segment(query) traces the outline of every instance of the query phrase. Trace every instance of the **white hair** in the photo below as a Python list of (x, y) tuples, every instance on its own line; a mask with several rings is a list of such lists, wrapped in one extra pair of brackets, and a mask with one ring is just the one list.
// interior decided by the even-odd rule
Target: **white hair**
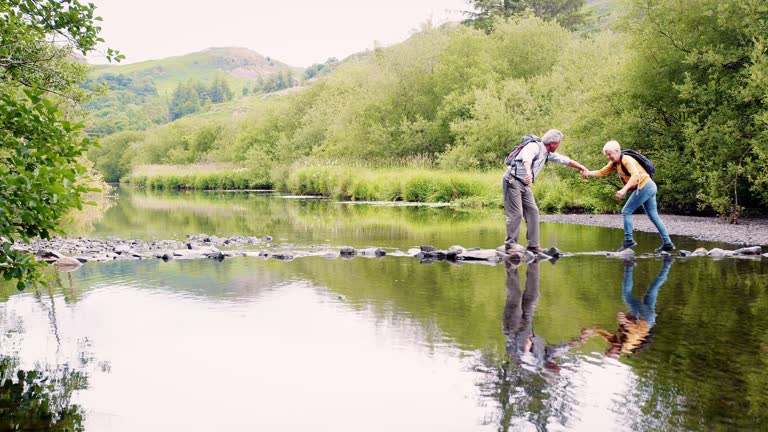
[(563, 133), (558, 130), (554, 129), (550, 129), (543, 135), (542, 140), (543, 144), (547, 145), (548, 144), (561, 142), (563, 137)]
[(613, 140), (607, 142), (606, 143), (603, 148), (603, 153), (610, 152), (621, 151), (621, 149), (620, 145), (617, 141)]

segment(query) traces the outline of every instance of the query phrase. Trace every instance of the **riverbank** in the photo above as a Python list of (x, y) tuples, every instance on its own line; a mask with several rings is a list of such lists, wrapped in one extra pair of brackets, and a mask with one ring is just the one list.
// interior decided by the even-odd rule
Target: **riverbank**
[[(751, 246), (755, 245), (768, 246), (768, 218), (756, 218), (739, 220), (739, 224), (729, 224), (723, 218), (711, 217), (668, 215), (661, 216), (671, 236), (687, 236), (698, 240), (723, 242), (740, 246)], [(549, 222), (575, 224), (623, 229), (623, 222), (621, 214), (554, 214), (550, 215), (541, 215), (540, 222)], [(644, 214), (637, 214), (634, 218), (634, 226), (635, 230), (646, 232), (656, 232), (656, 228)]]

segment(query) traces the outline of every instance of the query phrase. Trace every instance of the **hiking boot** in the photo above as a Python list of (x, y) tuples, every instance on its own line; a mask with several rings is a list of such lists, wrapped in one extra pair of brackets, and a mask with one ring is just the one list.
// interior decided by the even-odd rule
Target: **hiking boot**
[(617, 251), (617, 252), (621, 252), (627, 249), (630, 249), (638, 245), (634, 240), (625, 240), (622, 245)]
[(676, 249), (675, 245), (671, 243), (667, 243), (663, 244), (659, 247), (655, 249), (655, 252), (658, 253), (664, 252), (668, 252), (672, 251)]
[(543, 249), (539, 247), (533, 247), (529, 246), (529, 247), (525, 248), (529, 251), (535, 254), (542, 254), (546, 255), (546, 251)]
[(523, 252), (524, 250), (520, 245), (516, 244), (512, 244), (512, 245), (503, 247), (503, 252), (509, 255)]

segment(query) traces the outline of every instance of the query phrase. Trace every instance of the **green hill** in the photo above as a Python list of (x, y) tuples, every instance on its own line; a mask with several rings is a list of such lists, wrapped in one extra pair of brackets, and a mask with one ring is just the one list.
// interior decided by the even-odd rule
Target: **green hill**
[(179, 83), (190, 79), (208, 82), (219, 76), (226, 78), (232, 85), (233, 89), (256, 81), (259, 77), (266, 78), (281, 72), (285, 73), (289, 71), (297, 78), (303, 72), (303, 68), (290, 66), (268, 56), (264, 56), (245, 48), (228, 47), (224, 48), (210, 48), (202, 51), (180, 56), (123, 65), (103, 65), (94, 67), (94, 78), (107, 74), (124, 75), (136, 79), (151, 77), (155, 83), (159, 95), (169, 95)]
[(88, 134), (102, 136), (125, 130), (144, 130), (156, 125), (163, 124), (190, 113), (211, 109), (210, 105), (256, 93), (269, 93), (298, 85), (305, 69), (292, 66), (244, 48), (211, 48), (186, 55), (123, 65), (106, 65), (94, 66), (90, 79), (82, 86), (86, 88), (100, 89), (103, 93), (84, 106), (88, 114)]

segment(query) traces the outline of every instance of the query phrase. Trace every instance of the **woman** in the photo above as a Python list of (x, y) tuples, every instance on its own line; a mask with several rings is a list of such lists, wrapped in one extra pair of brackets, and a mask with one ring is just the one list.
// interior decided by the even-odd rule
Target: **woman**
[(621, 149), (618, 141), (608, 141), (603, 148), (603, 152), (609, 160), (609, 164), (597, 171), (588, 171), (583, 174), (583, 178), (604, 176), (616, 170), (625, 187), (616, 192), (616, 199), (621, 200), (630, 191), (629, 197), (622, 211), (624, 230), (624, 241), (618, 252), (631, 248), (637, 245), (633, 238), (633, 222), (632, 215), (641, 205), (651, 221), (656, 227), (662, 239), (662, 245), (656, 249), (657, 254), (663, 251), (669, 252), (675, 249), (667, 230), (658, 213), (656, 200), (657, 186), (650, 176), (633, 157), (621, 154)]

